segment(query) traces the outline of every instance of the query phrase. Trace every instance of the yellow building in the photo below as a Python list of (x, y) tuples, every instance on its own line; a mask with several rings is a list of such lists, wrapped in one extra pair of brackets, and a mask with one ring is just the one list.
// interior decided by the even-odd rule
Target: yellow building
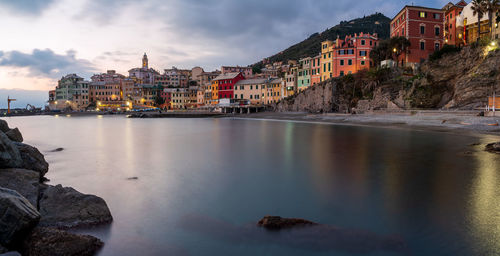
[(322, 42), (321, 47), (320, 69), (321, 81), (324, 81), (332, 77), (333, 77), (333, 60), (334, 42), (329, 40)]

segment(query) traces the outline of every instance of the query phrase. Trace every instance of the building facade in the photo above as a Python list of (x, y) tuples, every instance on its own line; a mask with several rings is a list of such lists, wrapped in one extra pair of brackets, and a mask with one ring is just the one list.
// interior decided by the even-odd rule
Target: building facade
[(321, 55), (318, 55), (318, 56), (311, 58), (311, 84), (312, 86), (317, 84), (321, 82), (321, 66), (320, 62), (321, 58)]
[(468, 4), (463, 0), (455, 4), (449, 3), (443, 7), (445, 17), (444, 18), (444, 43), (447, 44), (457, 46), (461, 46), (465, 45), (463, 25), (460, 21), (462, 20), (460, 17), (464, 8)]
[(234, 97), (234, 85), (239, 81), (244, 79), (244, 77), (241, 72), (236, 72), (234, 73), (223, 73), (213, 80), (217, 82), (218, 99), (220, 100), (221, 99), (228, 98), (230, 99)]
[(406, 5), (393, 19), (390, 25), (391, 32), (390, 33), (391, 37), (397, 37), (401, 36), (405, 37), (410, 41), (411, 45), (407, 50), (399, 55), (398, 59), (398, 63), (407, 64), (405, 63), (412, 64), (420, 63), (427, 59), (434, 51), (441, 49), (444, 43), (444, 19), (445, 11), (441, 9), (437, 9), (417, 6), (410, 6)]
[(310, 57), (306, 57), (299, 60), (298, 68), (297, 83), (297, 89), (300, 91), (305, 89), (309, 87), (310, 86), (311, 78), (311, 59)]
[(88, 106), (90, 102), (89, 91), (89, 82), (75, 74), (68, 74), (60, 79), (57, 86), (55, 90), (55, 102), (61, 106), (66, 105), (70, 107), (74, 110), (81, 110)]

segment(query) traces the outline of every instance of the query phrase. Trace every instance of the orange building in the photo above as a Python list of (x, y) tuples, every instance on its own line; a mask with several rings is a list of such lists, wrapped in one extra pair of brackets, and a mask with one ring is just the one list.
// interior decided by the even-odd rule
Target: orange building
[(461, 24), (459, 18), (464, 8), (468, 4), (463, 0), (455, 4), (449, 3), (442, 8), (445, 10), (444, 27), (444, 34), (445, 44), (453, 45), (457, 46), (461, 46), (465, 44), (464, 29), (463, 24)]
[(441, 49), (444, 43), (444, 10), (417, 6), (410, 6), (406, 5), (393, 19), (390, 26), (391, 32), (391, 37), (395, 37), (404, 36), (410, 41), (411, 45), (405, 52), (399, 54), (398, 63), (404, 64), (406, 63), (413, 64), (420, 63), (425, 60), (435, 51)]
[(312, 58), (311, 61), (311, 85), (314, 85), (320, 82), (321, 80), (321, 71), (320, 73), (321, 62), (320, 64), (321, 55), (319, 55), (317, 56)]

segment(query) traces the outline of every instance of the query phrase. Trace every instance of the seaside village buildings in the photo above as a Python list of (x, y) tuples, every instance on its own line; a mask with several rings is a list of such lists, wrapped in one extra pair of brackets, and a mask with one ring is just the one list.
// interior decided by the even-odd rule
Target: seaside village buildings
[[(303, 56), (301, 59), (270, 63), (267, 59), (262, 60), (265, 65), (257, 74), (251, 67), (229, 66), (222, 66), (220, 70), (206, 72), (200, 66), (189, 69), (179, 69), (175, 67), (161, 71), (149, 67), (148, 56), (144, 53), (140, 67), (130, 69), (127, 75), (120, 74), (113, 70), (109, 70), (105, 73), (93, 75), (88, 82), (76, 74), (68, 74), (60, 79), (55, 89), (49, 92), (49, 105), (50, 109), (95, 110), (127, 110), (157, 107), (164, 109), (178, 109), (215, 108), (228, 105), (249, 106), (263, 106), (275, 103), (283, 99), (331, 78), (345, 76), (378, 65), (370, 60), (370, 52), (381, 43), (377, 34), (366, 31), (322, 42), (318, 53), (313, 56)], [(397, 55), (397, 65), (414, 67), (426, 59), (434, 52), (447, 44), (460, 47), (478, 41), (478, 20), (472, 8), (472, 4), (464, 1), (449, 3), (441, 8), (435, 8), (405, 5), (390, 22), (390, 37), (406, 37), (412, 45)], [(480, 22), (481, 27), (480, 38), (499, 39), (500, 29), (497, 20), (499, 12), (493, 13), (493, 23), (490, 27), (488, 14), (486, 11)]]

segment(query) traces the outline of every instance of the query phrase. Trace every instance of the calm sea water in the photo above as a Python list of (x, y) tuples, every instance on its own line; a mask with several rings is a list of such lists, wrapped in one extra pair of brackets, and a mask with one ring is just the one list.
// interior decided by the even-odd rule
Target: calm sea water
[[(41, 116), (37, 117), (18, 117), (7, 119), (11, 126), (19, 126), (27, 143), (35, 145), (45, 154), (50, 166), (48, 177), (51, 183), (74, 187), (82, 192), (102, 196), (107, 202), (115, 220), (110, 226), (80, 231), (98, 236), (107, 243), (99, 255), (353, 255), (482, 255), (500, 255), (500, 156), (487, 153), (468, 145), (477, 142), (487, 143), (496, 139), (486, 136), (477, 138), (460, 135), (405, 130), (271, 121), (218, 119), (128, 119), (120, 116), (58, 117)], [(265, 215), (275, 215), (304, 218), (341, 228), (348, 236), (319, 231), (311, 234), (292, 234), (288, 232), (265, 232), (255, 227), (255, 222)], [(402, 251), (362, 249), (389, 237), (403, 238), (408, 247)], [(345, 239), (346, 246), (339, 245), (331, 239)], [(65, 148), (62, 152), (48, 152), (59, 147)], [(363, 241), (350, 245), (352, 238)]]

